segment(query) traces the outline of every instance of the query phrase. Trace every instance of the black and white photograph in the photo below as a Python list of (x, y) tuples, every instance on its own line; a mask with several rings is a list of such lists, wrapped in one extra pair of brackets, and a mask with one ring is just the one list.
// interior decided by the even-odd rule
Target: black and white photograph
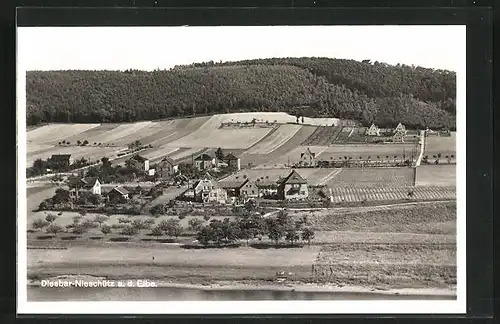
[(19, 308), (27, 312), (60, 312), (239, 313), (376, 313), (465, 312), (465, 26), (329, 26), (46, 27), (17, 27), (18, 110), (18, 284)]

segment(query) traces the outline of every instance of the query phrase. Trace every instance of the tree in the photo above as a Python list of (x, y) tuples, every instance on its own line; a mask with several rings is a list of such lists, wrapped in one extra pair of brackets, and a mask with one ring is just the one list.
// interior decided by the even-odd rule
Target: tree
[(210, 216), (208, 215), (204, 215), (203, 219), (206, 221), (209, 221), (210, 220)]
[(122, 235), (133, 236), (138, 234), (139, 233), (139, 229), (133, 226), (129, 225), (128, 225), (124, 227), (123, 228), (121, 232)]
[(111, 228), (110, 226), (105, 224), (106, 225), (101, 226), (101, 232), (106, 235), (110, 233), (111, 233)]
[(203, 226), (203, 221), (197, 218), (191, 218), (188, 222), (188, 229), (193, 232), (199, 232)]
[(102, 225), (108, 218), (107, 216), (101, 215), (96, 215), (94, 219), (94, 223), (95, 222), (99, 224), (99, 227), (102, 227)]
[(196, 237), (197, 241), (203, 245), (207, 245), (212, 241), (214, 240), (214, 234), (212, 228), (209, 226), (204, 226), (199, 232)]
[(302, 232), (302, 240), (307, 241), (310, 246), (311, 242), (314, 238), (314, 234), (315, 234), (313, 230), (309, 228), (305, 228)]
[(299, 234), (295, 228), (293, 228), (286, 230), (286, 232), (285, 239), (290, 242), (292, 246), (295, 245), (296, 241), (298, 241), (300, 237)]
[(304, 121), (304, 116), (301, 116), (301, 122), (303, 125)]
[(35, 229), (41, 229), (49, 225), (50, 224), (49, 222), (42, 219), (37, 219), (32, 222), (32, 227)]
[(63, 229), (60, 225), (52, 223), (46, 228), (46, 232), (48, 233), (55, 234), (59, 233), (63, 231)]
[(45, 220), (50, 223), (52, 224), (57, 218), (57, 216), (51, 213), (46, 213), (46, 215)]
[(82, 234), (86, 232), (87, 232), (88, 228), (82, 224), (74, 224), (72, 231), (73, 234), (81, 235)]
[(80, 146), (82, 142), (79, 140), (77, 140), (77, 145)]
[(57, 188), (56, 190), (56, 194), (52, 197), (52, 202), (55, 204), (62, 204), (67, 203), (71, 201), (71, 196), (69, 191), (61, 188)]
[(163, 235), (163, 230), (159, 225), (154, 227), (153, 227), (151, 231), (151, 235), (158, 237)]
[(168, 236), (172, 236), (177, 237), (182, 233), (182, 227), (178, 219), (168, 219), (165, 224), (165, 231)]
[(84, 146), (88, 145), (89, 144), (88, 140), (84, 140), (82, 144)]
[(224, 153), (221, 147), (217, 148), (216, 153), (215, 151), (215, 155), (218, 160), (223, 160), (225, 155), (224, 154)]
[(257, 201), (253, 199), (249, 199), (245, 204), (245, 209), (250, 213), (257, 211), (258, 205)]

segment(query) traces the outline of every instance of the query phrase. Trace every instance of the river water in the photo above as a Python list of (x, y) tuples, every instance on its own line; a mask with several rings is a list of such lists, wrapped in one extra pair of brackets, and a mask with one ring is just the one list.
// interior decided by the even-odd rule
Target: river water
[(28, 287), (27, 292), (27, 297), (28, 301), (201, 301), (205, 300), (216, 301), (261, 300), (377, 300), (408, 300), (412, 299), (427, 300), (441, 300), (445, 299), (452, 300), (456, 298), (453, 296), (437, 296), (429, 295), (419, 296), (397, 295), (370, 293), (338, 292), (310, 292), (288, 291), (264, 290), (207, 290), (192, 288), (179, 288), (167, 287), (145, 288), (58, 288)]

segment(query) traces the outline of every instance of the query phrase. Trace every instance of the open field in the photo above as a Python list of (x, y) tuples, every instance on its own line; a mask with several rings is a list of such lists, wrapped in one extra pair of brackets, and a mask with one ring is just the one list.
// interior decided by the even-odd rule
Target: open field
[(166, 144), (183, 137), (193, 132), (206, 122), (211, 117), (194, 117), (196, 118), (178, 119), (155, 122), (153, 126), (149, 129), (152, 133), (141, 134), (139, 138), (135, 138), (140, 140), (142, 144), (148, 145), (150, 144), (154, 146)]
[[(426, 234), (430, 237), (434, 234), (446, 235), (450, 237), (442, 236), (443, 240), (438, 242), (444, 243), (455, 242), (456, 224), (456, 202), (452, 201), (448, 202), (439, 202), (417, 203), (383, 207), (375, 207), (371, 208), (367, 207), (334, 209), (325, 209), (313, 211), (291, 211), (290, 214), (296, 219), (300, 219), (306, 215), (308, 225), (317, 231), (354, 232), (389, 233), (393, 235), (400, 233)], [(402, 243), (402, 241), (385, 241), (385, 243)]]
[(451, 136), (430, 136), (426, 137), (426, 143), (424, 153), (424, 155), (428, 155), (431, 157), (440, 153), (443, 157), (446, 155), (456, 155), (456, 132), (451, 132)]
[(290, 163), (290, 165), (294, 165), (294, 164), (299, 162), (301, 157), (301, 153), (305, 153), (308, 147), (311, 151), (311, 152), (316, 154), (316, 156), (320, 155), (323, 152), (328, 149), (328, 146), (299, 146), (294, 149), (286, 153), (281, 155), (275, 159), (274, 159), (268, 163), (272, 165), (276, 164), (281, 166)]
[(93, 128), (97, 127), (101, 124), (50, 124), (40, 127), (36, 128), (27, 132), (27, 142), (44, 143), (56, 143), (69, 137), (86, 131)]
[(403, 157), (404, 154), (407, 159), (411, 157), (412, 150), (415, 150), (415, 160), (418, 155), (418, 146), (416, 150), (415, 144), (347, 144), (345, 145), (336, 145), (330, 146), (317, 157), (318, 160), (336, 160), (345, 159), (345, 157), (352, 157), (352, 160), (358, 160), (360, 156), (363, 159), (368, 159), (369, 157), (373, 160), (380, 161), (393, 161), (395, 155), (400, 161)]
[(414, 185), (414, 176), (415, 172), (414, 168), (403, 167), (405, 168), (345, 168), (326, 184), (331, 188), (370, 188), (405, 187)]
[(314, 133), (302, 143), (303, 145), (324, 146), (331, 145), (336, 141), (337, 137), (342, 130), (341, 126), (328, 127), (322, 126), (324, 127), (318, 127)]
[(283, 125), (279, 126), (277, 130), (273, 132), (267, 137), (252, 147), (246, 152), (249, 154), (268, 154), (272, 152), (278, 148), (293, 137), (298, 131), (302, 127), (299, 125), (291, 125)]
[(456, 165), (421, 165), (416, 168), (416, 175), (415, 186), (456, 186)]
[(248, 148), (256, 143), (272, 130), (272, 128), (253, 128), (231, 129), (220, 129), (220, 124), (229, 117), (226, 115), (214, 115), (199, 128), (193, 132), (175, 141), (171, 142), (172, 146), (180, 147), (203, 148), (217, 148), (219, 147), (229, 149), (244, 149)]
[[(274, 166), (273, 160), (284, 155), (300, 146), (302, 142), (306, 139), (315, 131), (316, 127), (314, 126), (301, 126), (299, 130), (294, 134), (294, 136), (268, 154), (248, 154), (248, 151), (245, 151), (238, 155), (241, 159), (242, 166), (246, 166), (250, 163), (259, 167), (278, 167), (278, 165)], [(259, 143), (255, 144), (259, 146)], [(252, 150), (252, 146), (251, 148), (248, 150)], [(265, 140), (266, 138), (262, 139)]]
[(163, 158), (163, 157), (168, 156), (169, 156), (178, 152), (180, 148), (173, 147), (167, 144), (168, 145), (164, 145), (151, 149), (145, 150), (144, 152), (140, 153), (140, 155), (152, 161)]
[(35, 160), (39, 158), (44, 159), (50, 158), (54, 154), (71, 154), (73, 159), (84, 158), (88, 160), (95, 161), (99, 160), (103, 157), (107, 157), (110, 158), (115, 156), (121, 151), (127, 149), (124, 147), (103, 147), (81, 146), (73, 146), (63, 147), (57, 146), (50, 150), (44, 151), (40, 153), (27, 154), (27, 158), (26, 162), (27, 166), (31, 166)]
[(381, 187), (368, 187), (364, 188), (360, 187), (338, 187), (331, 189), (330, 194), (332, 196), (335, 203), (340, 202), (361, 202), (365, 200), (368, 201), (395, 201), (408, 199), (408, 193), (412, 190), (414, 194), (412, 199), (421, 200), (433, 200), (456, 199), (456, 186), (445, 186), (405, 187)]

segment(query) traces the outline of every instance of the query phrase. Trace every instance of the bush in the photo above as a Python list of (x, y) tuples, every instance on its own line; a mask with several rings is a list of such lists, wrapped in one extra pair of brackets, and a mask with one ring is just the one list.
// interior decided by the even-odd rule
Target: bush
[(124, 235), (133, 236), (138, 234), (139, 233), (139, 229), (133, 226), (129, 225), (127, 225), (122, 229), (121, 234)]
[(206, 221), (209, 221), (210, 220), (210, 216), (208, 215), (206, 215), (202, 218)]
[(71, 231), (72, 233), (80, 235), (87, 232), (88, 228), (79, 224), (78, 225), (74, 225), (72, 231)]
[(60, 225), (52, 223), (46, 228), (46, 232), (52, 234), (56, 234), (62, 232), (63, 232), (63, 228)]
[(127, 218), (122, 217), (118, 218), (118, 223), (123, 224), (127, 224), (131, 222), (133, 222), (128, 218)]
[(111, 228), (110, 226), (105, 224), (106, 225), (101, 226), (101, 232), (106, 235), (110, 233), (111, 233)]
[(57, 219), (57, 216), (51, 213), (46, 213), (46, 215), (45, 220), (50, 223), (51, 223)]
[(32, 227), (35, 229), (41, 229), (49, 225), (50, 224), (49, 222), (42, 219), (37, 219), (32, 222)]
[(163, 231), (161, 227), (159, 226), (155, 226), (157, 227), (152, 228), (151, 235), (154, 236), (161, 236), (163, 235)]

